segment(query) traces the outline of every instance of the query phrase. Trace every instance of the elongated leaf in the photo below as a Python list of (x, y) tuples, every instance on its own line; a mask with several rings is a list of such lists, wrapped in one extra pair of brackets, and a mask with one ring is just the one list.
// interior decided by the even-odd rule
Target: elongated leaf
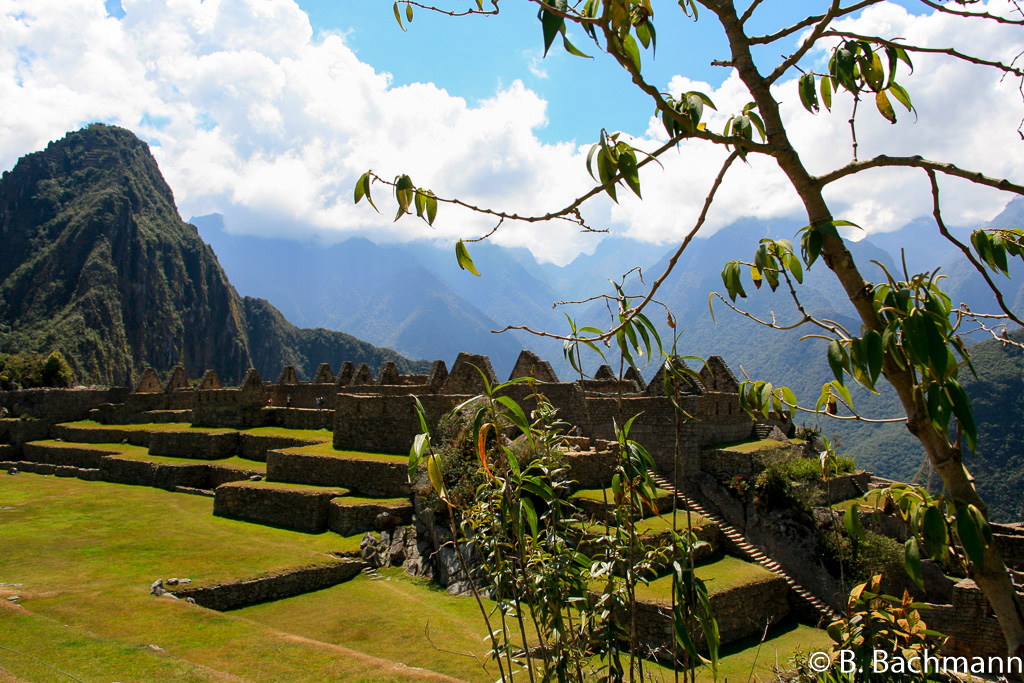
[(817, 94), (815, 87), (815, 79), (814, 74), (809, 72), (804, 74), (799, 78), (798, 85), (798, 91), (802, 105), (808, 112), (816, 114), (819, 110), (819, 106)]
[(984, 570), (984, 544), (982, 540), (982, 535), (975, 518), (971, 513), (968, 506), (964, 505), (958, 508), (956, 514), (956, 530), (961, 543), (968, 557), (980, 570)]
[(402, 31), (406, 31), (406, 30), (403, 24), (398, 2), (395, 2), (393, 6), (394, 15)]
[(433, 455), (428, 457), (427, 461), (428, 469), (428, 475), (435, 492), (443, 499), (445, 499), (444, 490), (437, 456)]
[(838, 384), (844, 384), (844, 370), (849, 366), (849, 358), (846, 351), (838, 340), (833, 340), (829, 343), (827, 355), (829, 365)]
[(922, 517), (921, 530), (925, 546), (925, 551), (927, 555), (936, 560), (940, 559), (947, 544), (947, 531), (944, 517), (940, 509), (934, 505), (926, 508)]
[(952, 409), (960, 424), (969, 447), (972, 452), (976, 452), (977, 438), (977, 431), (973, 416), (973, 410), (969, 399), (965, 391), (956, 379), (950, 378), (945, 382), (952, 401)]
[(884, 347), (882, 337), (876, 330), (869, 330), (864, 338), (865, 351), (868, 363), (871, 385), (874, 386), (881, 372), (884, 359)]
[(637, 196), (642, 198), (641, 193), (636, 156), (631, 150), (620, 154), (618, 164), (619, 171), (627, 185)]
[(859, 506), (855, 503), (844, 512), (844, 525), (849, 536), (859, 541), (863, 540), (865, 536), (860, 522), (859, 513)]
[(462, 270), (466, 270), (479, 277), (480, 275), (475, 266), (462, 240), (459, 240), (456, 245), (456, 255), (458, 264)]
[(895, 112), (887, 96), (885, 91), (880, 91), (875, 94), (876, 106), (878, 110), (891, 124), (895, 124), (897, 120), (896, 117)]
[(554, 39), (564, 27), (564, 19), (561, 17), (545, 9), (541, 9), (539, 13), (539, 19), (541, 20), (542, 26), (544, 45), (544, 51), (543, 56), (546, 56)]
[(639, 48), (635, 40), (632, 35), (627, 33), (622, 40), (623, 53), (629, 58), (638, 72), (641, 70), (641, 64)]
[(905, 544), (905, 564), (908, 574), (921, 589), (924, 590), (923, 573), (920, 552), (916, 538), (909, 538)]

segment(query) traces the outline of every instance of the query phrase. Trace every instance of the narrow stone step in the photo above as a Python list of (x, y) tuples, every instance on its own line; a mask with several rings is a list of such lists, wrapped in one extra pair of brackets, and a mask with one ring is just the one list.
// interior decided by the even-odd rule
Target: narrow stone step
[(796, 595), (805, 601), (826, 620), (831, 621), (837, 619), (838, 615), (822, 601), (808, 591), (785, 572), (780, 565), (747, 541), (740, 532), (726, 522), (719, 516), (708, 512), (701, 506), (682, 494), (670, 483), (664, 478), (652, 472), (652, 480), (660, 487), (673, 493), (684, 506), (717, 524), (722, 534), (731, 541), (738, 551), (767, 569), (781, 576)]

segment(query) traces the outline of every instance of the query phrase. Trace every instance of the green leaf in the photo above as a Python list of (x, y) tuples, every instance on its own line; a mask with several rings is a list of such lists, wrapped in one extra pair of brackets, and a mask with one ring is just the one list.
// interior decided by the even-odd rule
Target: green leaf
[(475, 266), (462, 240), (459, 240), (456, 245), (456, 257), (460, 269), (466, 270), (479, 277), (480, 275)]
[(865, 536), (860, 522), (859, 513), (859, 507), (856, 503), (847, 509), (844, 515), (844, 525), (850, 537), (859, 541), (863, 540)]
[(541, 9), (539, 13), (539, 18), (542, 24), (543, 37), (544, 43), (544, 51), (543, 56), (546, 56), (554, 39), (564, 27), (564, 19), (561, 17), (545, 9)]
[(413, 9), (412, 5), (407, 3), (406, 6), (406, 17), (408, 22), (411, 23), (413, 20)]
[(913, 110), (911, 99), (906, 90), (901, 86), (894, 82), (889, 85), (888, 90), (898, 102), (899, 102), (909, 111)]
[(957, 508), (956, 517), (956, 529), (960, 542), (968, 557), (980, 570), (984, 570), (984, 545), (976, 517), (972, 515), (968, 505), (963, 505)]
[(805, 109), (812, 114), (816, 114), (820, 108), (815, 87), (815, 78), (813, 73), (809, 72), (804, 74), (799, 78), (798, 85), (798, 90), (801, 102)]
[(871, 381), (871, 385), (874, 386), (881, 372), (884, 359), (884, 347), (882, 337), (876, 330), (871, 330), (864, 336), (865, 346), (865, 352), (867, 357), (869, 373)]
[(844, 384), (844, 369), (847, 369), (849, 365), (849, 358), (846, 351), (838, 340), (832, 340), (829, 344), (827, 353), (828, 363), (836, 379), (839, 384)]
[(641, 64), (639, 48), (635, 40), (632, 35), (627, 33), (622, 39), (623, 52), (632, 62), (635, 68), (639, 72), (641, 69)]
[(831, 111), (832, 93), (832, 80), (830, 76), (822, 76), (820, 80), (821, 101), (827, 110)]
[(926, 508), (922, 518), (921, 531), (925, 546), (925, 551), (932, 559), (939, 560), (947, 543), (947, 533), (945, 519), (940, 509), (933, 505)]
[(972, 406), (965, 391), (955, 378), (950, 378), (945, 381), (952, 401), (952, 410), (958, 421), (971, 451), (976, 452), (977, 431), (973, 416)]
[(591, 59), (592, 57), (584, 53), (573, 45), (563, 33), (563, 46), (566, 51), (575, 56), (588, 59)]
[(921, 589), (924, 590), (923, 574), (920, 553), (916, 538), (909, 538), (905, 544), (905, 564), (908, 574)]
[(522, 508), (525, 513), (530, 529), (531, 535), (535, 541), (538, 535), (538, 518), (535, 507), (531, 499), (524, 497), (521, 501)]
[(627, 185), (637, 196), (642, 198), (641, 194), (636, 156), (632, 149), (619, 154), (618, 168)]
[(431, 194), (427, 197), (426, 205), (427, 221), (429, 225), (432, 225), (436, 217), (438, 204), (436, 198)]
[(397, 178), (395, 185), (395, 195), (399, 205), (399, 210), (396, 217), (396, 221), (408, 212), (409, 208), (413, 201), (415, 189), (415, 186), (408, 175), (402, 175)]

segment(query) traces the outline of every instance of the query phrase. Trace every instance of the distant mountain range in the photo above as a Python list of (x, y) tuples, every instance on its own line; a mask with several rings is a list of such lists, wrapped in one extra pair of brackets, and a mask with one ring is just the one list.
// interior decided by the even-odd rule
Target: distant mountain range
[(238, 382), (250, 365), (272, 380), (284, 364), (292, 364), (308, 379), (320, 362), (364, 361), (375, 367), (385, 360), (394, 360), (402, 369), (423, 368), (390, 350), (378, 348), (339, 331), (298, 329), (265, 300), (238, 297), (211, 249), (199, 237), (195, 227), (180, 220), (172, 195), (146, 145), (127, 130), (96, 123), (49, 145), (46, 150), (25, 156), (0, 179), (0, 353), (61, 350), (71, 364), (79, 381), (119, 385), (131, 384), (148, 365), (164, 371), (180, 362), (192, 378), (214, 368), (225, 382)]

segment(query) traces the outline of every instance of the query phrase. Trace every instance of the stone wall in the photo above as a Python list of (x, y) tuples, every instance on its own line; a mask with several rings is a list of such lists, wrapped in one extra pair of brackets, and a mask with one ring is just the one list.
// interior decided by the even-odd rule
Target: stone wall
[(1006, 565), (1018, 571), (1024, 571), (1024, 535), (995, 533), (994, 537), (996, 545), (1000, 552)]
[(263, 482), (232, 482), (217, 487), (214, 502), (214, 515), (222, 516), (300, 531), (315, 533), (326, 531), (329, 515), (329, 503), (333, 498), (349, 493), (344, 488), (318, 489), (267, 485)]
[(239, 456), (245, 459), (262, 462), (267, 462), (267, 452), (271, 450), (288, 448), (313, 444), (316, 441), (294, 437), (263, 435), (259, 435), (247, 433), (239, 433)]
[(98, 468), (103, 460), (114, 452), (93, 449), (66, 447), (60, 447), (28, 443), (23, 446), (24, 459), (33, 462), (56, 465), (86, 468)]
[(394, 525), (407, 525), (412, 523), (413, 505), (407, 500), (399, 500), (383, 501), (375, 503), (348, 504), (344, 498), (335, 498), (330, 504), (328, 522), (328, 529), (343, 536), (349, 536), (375, 530), (377, 516), (383, 514), (391, 517), (390, 523)]
[(0, 407), (6, 408), (10, 416), (15, 417), (26, 415), (52, 423), (66, 422), (87, 419), (90, 410), (104, 403), (124, 403), (130, 395), (131, 389), (116, 387), (99, 389), (34, 389), (0, 392)]
[(344, 486), (362, 495), (378, 497), (406, 497), (410, 495), (407, 463), (397, 460), (392, 462), (273, 450), (267, 453), (267, 480), (273, 482), (288, 482), (316, 486)]
[[(399, 454), (408, 452), (416, 435), (421, 431), (413, 397), (403, 396), (356, 395), (343, 393), (338, 395), (334, 417), (333, 436), (334, 449), (368, 451)], [(466, 395), (430, 395), (420, 397), (430, 424), (435, 425), (440, 418), (470, 396)]]
[(190, 598), (203, 607), (220, 611), (235, 609), (263, 602), (273, 601), (330, 587), (352, 579), (367, 565), (361, 561), (345, 560), (321, 566), (308, 567), (285, 573), (271, 575), (240, 582), (201, 587), (178, 588), (170, 591), (177, 597), (183, 599)]
[(216, 433), (188, 430), (181, 431), (152, 431), (149, 438), (149, 452), (153, 455), (202, 460), (213, 460), (224, 459), (234, 456), (239, 450), (239, 436), (237, 432)]
[(50, 432), (50, 425), (43, 420), (33, 419), (24, 420), (15, 418), (0, 419), (0, 445), (9, 446), (6, 450), (10, 455), (16, 455), (22, 453), (22, 447), (26, 442), (39, 440), (47, 438)]
[[(721, 641), (725, 644), (750, 636), (761, 636), (764, 632), (768, 621), (776, 625), (789, 614), (790, 609), (787, 597), (788, 586), (781, 577), (775, 576), (759, 582), (748, 584), (711, 595), (711, 605), (718, 623)], [(674, 638), (671, 605), (645, 602), (637, 605), (637, 627), (640, 641), (653, 650), (659, 659), (671, 659), (672, 643)], [(704, 640), (699, 631), (693, 634), (702, 650)]]

